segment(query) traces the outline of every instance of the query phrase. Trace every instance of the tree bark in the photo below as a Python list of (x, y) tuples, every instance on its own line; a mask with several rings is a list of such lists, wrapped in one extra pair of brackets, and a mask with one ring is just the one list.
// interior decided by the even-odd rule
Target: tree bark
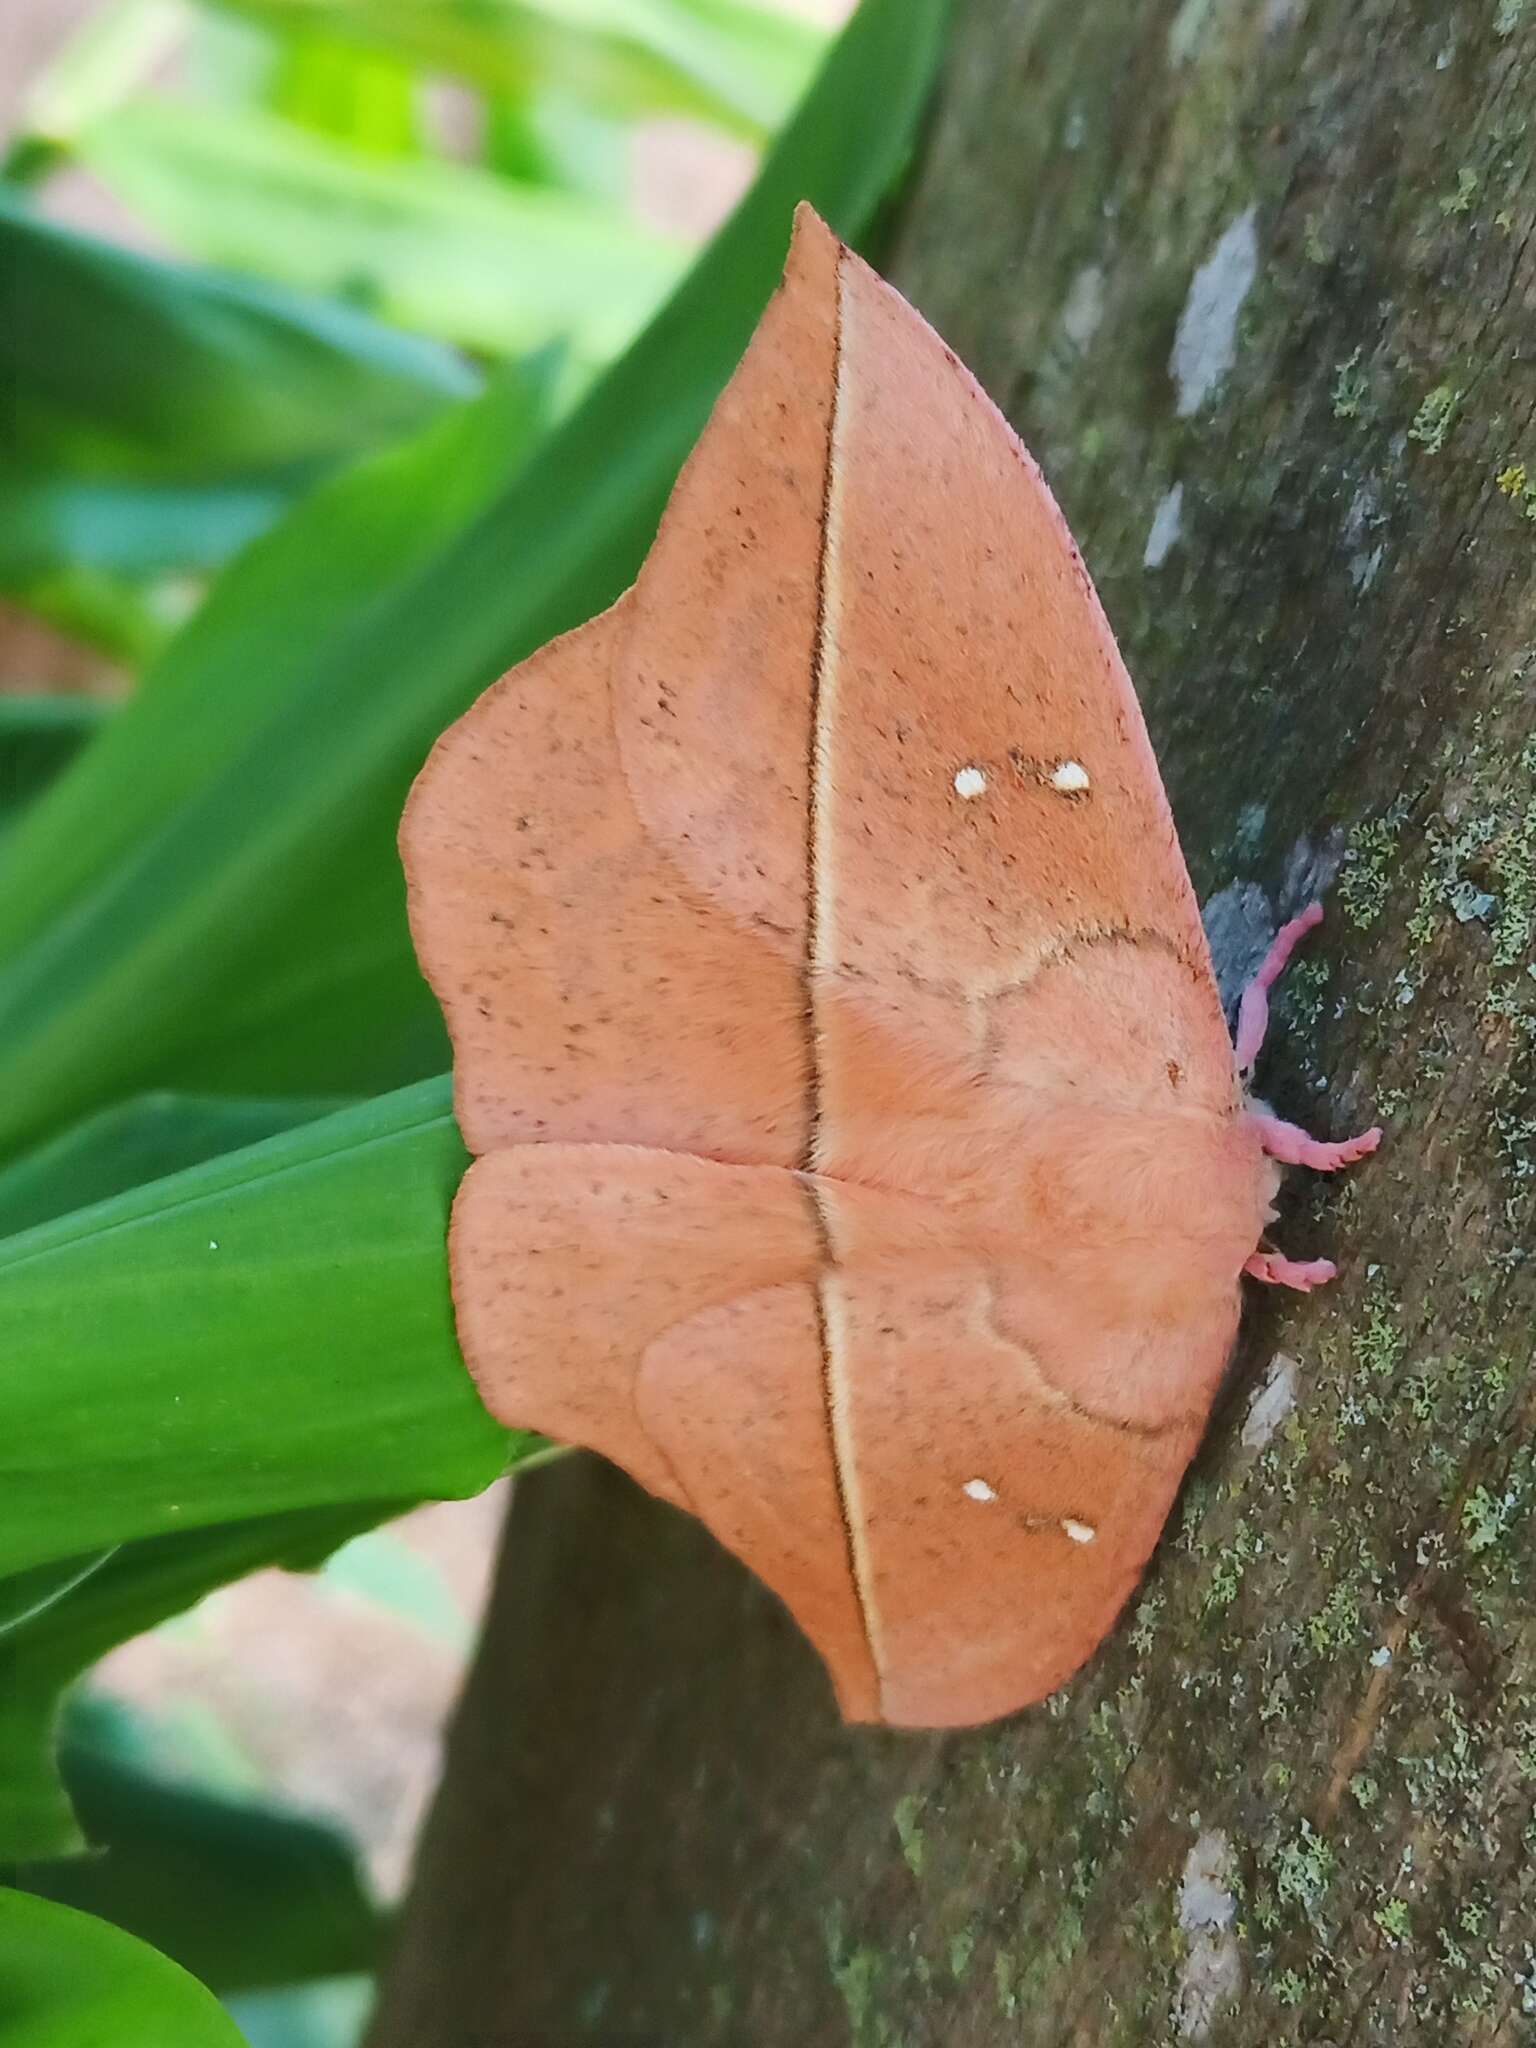
[(691, 1524), (585, 1459), (530, 1478), (520, 1492), (485, 1644), (456, 1725), (372, 2048), (561, 2040), (922, 2048), (997, 2043), (1536, 2041), (1536, 1750), (1530, 1232), (1536, 1175), (1536, 714), (1527, 680), (1536, 661), (1536, 184), (1530, 164), (1536, 4), (1504, 0), (968, 0), (887, 268), (1005, 406), (1054, 483), (1139, 682), (1193, 870), (1229, 968), (1341, 860), (1328, 924), (1293, 979), (1263, 1082), (1281, 1110), (1336, 1136), (1379, 1114), (1389, 1134), (1379, 1159), (1336, 1185), (1297, 1176), (1276, 1236), (1296, 1256), (1337, 1256), (1341, 1281), (1310, 1301), (1255, 1293), (1224, 1404), (1141, 1593), (1090, 1668), (1057, 1700), (985, 1732), (935, 1738), (841, 1730), (820, 1671), (774, 1603)]

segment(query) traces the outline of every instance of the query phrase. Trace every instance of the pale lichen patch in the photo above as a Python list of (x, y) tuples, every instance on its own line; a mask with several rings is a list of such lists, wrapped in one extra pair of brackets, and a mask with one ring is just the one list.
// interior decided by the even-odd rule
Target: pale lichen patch
[(1144, 547), (1142, 560), (1144, 568), (1151, 570), (1161, 567), (1180, 536), (1182, 521), (1183, 483), (1174, 483), (1157, 505)]
[(1264, 1449), (1296, 1406), (1296, 1361), (1283, 1353), (1276, 1353), (1271, 1362), (1264, 1382), (1256, 1391), (1250, 1404), (1241, 1434), (1242, 1445), (1251, 1449)]
[(1101, 324), (1104, 312), (1105, 280), (1103, 269), (1097, 264), (1090, 263), (1078, 271), (1069, 288), (1061, 315), (1062, 331), (1074, 348), (1081, 350), (1087, 347)]
[(1174, 2011), (1175, 2025), (1181, 2039), (1205, 2041), (1217, 2016), (1237, 2002), (1243, 1990), (1242, 1960), (1235, 1927), (1237, 1915), (1236, 1860), (1225, 1832), (1213, 1828), (1200, 1835), (1188, 1854), (1179, 1890), (1178, 1921), (1189, 1945), (1179, 1975)]
[(1251, 207), (1229, 224), (1206, 261), (1196, 270), (1178, 322), (1170, 360), (1170, 371), (1177, 388), (1177, 413), (1180, 418), (1192, 416), (1219, 385), (1235, 361), (1238, 317), (1258, 272), (1257, 208)]

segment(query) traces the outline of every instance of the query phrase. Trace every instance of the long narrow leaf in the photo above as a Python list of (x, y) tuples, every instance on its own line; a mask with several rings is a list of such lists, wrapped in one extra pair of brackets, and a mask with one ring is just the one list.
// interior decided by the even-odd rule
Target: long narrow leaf
[(478, 1492), (505, 1468), (517, 1445), (484, 1411), (455, 1349), (443, 1246), (449, 1202), (466, 1160), (442, 1083), (433, 1081), (295, 1130), (4, 1241), (0, 1261), (0, 1572), (14, 1572), (131, 1537), (314, 1506)]
[(94, 1115), (0, 1171), (0, 1239), (74, 1210), (83, 1208), (333, 1112), (344, 1105), (331, 1098), (263, 1099), (187, 1096), (168, 1091), (135, 1098)]
[(524, 94), (529, 88), (567, 92), (598, 111), (629, 118), (638, 114), (687, 113), (756, 140), (776, 126), (808, 80), (823, 40), (810, 25), (748, 0), (223, 0), (232, 10), (275, 26), (316, 22), (458, 75), (481, 88)]
[(256, 111), (205, 107), (166, 98), (141, 100), (116, 111), (80, 135), (76, 154), (123, 200), (189, 255), (353, 300), (400, 326), (498, 355), (526, 353), (562, 341), (582, 364), (598, 368), (626, 344), (672, 287), (687, 261), (685, 244), (648, 233), (611, 207), (548, 188), (518, 186), (475, 168), (438, 160), (381, 158)]
[[(538, 431), (544, 407), (519, 373), (413, 442), (331, 480), (243, 558), (86, 759), (19, 821), (13, 839), (32, 899), (11, 926), (0, 904), (0, 1037), (12, 1085), (0, 1095), (0, 1150), (67, 1125), (104, 1103), (159, 1086), (254, 1095), (363, 1092), (446, 1064), (445, 1039), (417, 978), (399, 963), (385, 1008), (377, 1005), (379, 955), (398, 954), (399, 882), (387, 821), (380, 817), (372, 872), (321, 850), (357, 797), (356, 781), (372, 789), (392, 679), (474, 625), (443, 587), (443, 566), (485, 522)], [(207, 919), (260, 971), (232, 1009), (206, 978), (195, 929)], [(285, 878), (283, 901), (260, 878), (273, 861)]]
[(477, 388), (479, 379), (450, 350), (393, 331), (343, 307), (278, 288), (150, 260), (50, 224), (0, 196), (0, 490), (0, 583), (14, 591), (63, 567), (142, 574), (166, 568), (213, 566), (267, 524), (295, 492), (330, 466), (410, 433)]

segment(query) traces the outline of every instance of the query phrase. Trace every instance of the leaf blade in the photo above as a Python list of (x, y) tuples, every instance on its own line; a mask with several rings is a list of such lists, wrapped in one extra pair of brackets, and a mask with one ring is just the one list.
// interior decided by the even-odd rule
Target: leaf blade
[(0, 1571), (11, 1573), (126, 1539), (299, 1510), (390, 1498), (455, 1497), (480, 1491), (505, 1469), (520, 1445), (487, 1416), (457, 1355), (443, 1250), (448, 1209), (466, 1158), (450, 1113), (447, 1085), (439, 1080), (339, 1113), (15, 1236), (0, 1244), (0, 1343), (9, 1362), (0, 1387)]
[(15, 1891), (0, 1889), (0, 1982), (6, 1987), (6, 2048), (80, 2048), (92, 2041), (154, 2042), (157, 2048), (244, 2048), (240, 2033), (206, 1988), (175, 1964), (131, 1936), (87, 1914)]

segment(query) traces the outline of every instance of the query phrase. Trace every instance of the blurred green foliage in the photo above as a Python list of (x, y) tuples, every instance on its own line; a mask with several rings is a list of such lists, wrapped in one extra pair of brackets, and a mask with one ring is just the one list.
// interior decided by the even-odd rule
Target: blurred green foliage
[(215, 569), (327, 471), (411, 432), (477, 390), (480, 377), (449, 349), (392, 331), (339, 305), (241, 278), (173, 269), (50, 225), (0, 188), (0, 382), (10, 397), (0, 416), (0, 589), (20, 597), (69, 572), (96, 572), (135, 582), (170, 570)]
[[(0, 195), (0, 589), (128, 662), (134, 686), (116, 708), (59, 703), (0, 673), (0, 1119), (0, 1866), (56, 1901), (0, 1894), (0, 1988), (25, 1946), (23, 2045), (105, 2038), (195, 2044), (235, 2038), (193, 1984), (109, 1917), (224, 1988), (345, 1975), (368, 1963), (377, 1921), (343, 1847), (308, 1823), (168, 1786), (77, 1705), (64, 1781), (57, 1774), (58, 1699), (106, 1649), (263, 1563), (306, 1567), (411, 1500), (474, 1493), (534, 1448), (484, 1412), (456, 1353), (443, 1247), (447, 1210), (466, 1158), (451, 1113), (445, 1035), (408, 946), (394, 834), (404, 795), (432, 740), (502, 668), (609, 603), (634, 575), (675, 474), (777, 281), (795, 202), (808, 196), (846, 236), (866, 230), (906, 166), (941, 44), (944, 0), (867, 0), (836, 44), (750, 0), (125, 0), (104, 9), (31, 93)], [(637, 217), (628, 169), (641, 126), (665, 115), (768, 149), (749, 195), (700, 255)], [(127, 252), (66, 230), (37, 209), (60, 170), (85, 166), (192, 264)], [(106, 1857), (72, 1864), (82, 1820)]]

